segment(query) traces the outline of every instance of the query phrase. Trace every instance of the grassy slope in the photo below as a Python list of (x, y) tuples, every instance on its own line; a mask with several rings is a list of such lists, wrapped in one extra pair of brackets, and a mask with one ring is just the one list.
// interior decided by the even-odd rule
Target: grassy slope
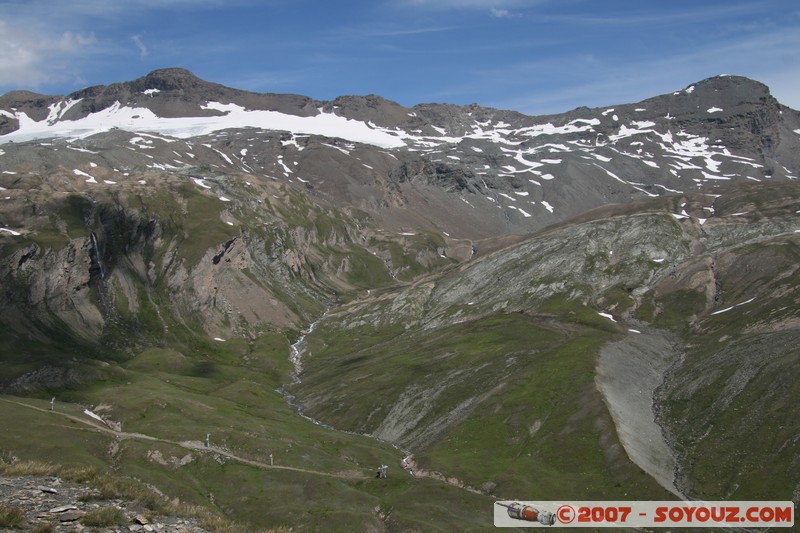
[[(496, 260), (498, 268), (487, 273), (477, 265), (465, 269), (462, 276), (475, 278), (473, 288), (458, 279), (438, 294), (459, 293), (444, 305), (436, 297), (408, 307), (413, 291), (401, 291), (392, 302), (374, 302), (353, 307), (353, 316), (328, 318), (310, 337), (304, 381), (298, 392), (315, 416), (346, 428), (386, 433), (386, 418), (400, 420), (400, 442), (411, 446), (423, 468), (442, 471), (477, 487), (495, 487), (496, 494), (584, 495), (588, 498), (636, 494), (668, 498), (648, 479), (636, 480), (636, 467), (613, 454), (622, 454), (604, 408), (598, 404), (591, 382), (596, 347), (612, 337), (606, 321), (573, 300), (557, 297), (544, 306), (528, 297), (529, 317), (501, 313), (509, 304), (493, 294), (474, 272), (496, 277), (500, 284), (519, 276), (533, 259), (523, 258), (517, 262)], [(692, 222), (678, 223), (666, 216), (673, 233), (637, 233), (630, 243), (618, 238), (614, 256), (623, 255), (614, 268), (634, 268), (619, 284), (572, 287), (601, 309), (613, 309), (617, 316), (630, 309), (638, 318), (678, 333), (686, 341), (686, 357), (662, 392), (663, 415), (685, 466), (682, 487), (691, 495), (706, 498), (790, 499), (800, 493), (800, 463), (797, 445), (800, 428), (792, 418), (798, 401), (795, 371), (800, 343), (797, 284), (798, 244), (795, 236), (798, 187), (789, 186), (732, 192), (715, 203), (720, 217), (705, 229)], [(651, 261), (636, 266), (624, 255), (649, 242), (657, 243), (656, 250), (679, 246), (686, 252), (667, 266)], [(616, 279), (606, 261), (583, 265), (588, 279)], [(432, 310), (459, 322), (454, 325), (417, 327)], [(648, 284), (674, 279), (680, 282), (668, 292), (641, 292)], [(717, 315), (710, 314), (752, 298), (753, 302)], [(417, 418), (402, 415), (409, 405), (424, 415)], [(718, 298), (707, 308), (708, 282)], [(410, 311), (408, 316), (391, 315), (395, 307)], [(420, 434), (435, 435), (433, 441), (418, 438)], [(699, 264), (704, 249), (708, 268)], [(473, 298), (477, 305), (466, 308), (463, 303)], [(447, 429), (437, 434), (444, 420)]]
[[(0, 254), (7, 255), (30, 243), (59, 250), (71, 238), (86, 237), (106, 208), (107, 253), (118, 254), (106, 267), (129, 268), (138, 301), (136, 314), (129, 313), (127, 296), (115, 285), (113, 316), (97, 343), (80, 341), (50, 325), (42, 328), (48, 342), (34, 342), (24, 335), (13, 335), (0, 351), (3, 379), (8, 380), (43, 365), (66, 365), (78, 371), (83, 380), (64, 390), (39, 392), (39, 397), (21, 400), (45, 409), (52, 393), (58, 397), (58, 408), (85, 419), (81, 406), (89, 406), (121, 424), (124, 431), (158, 437), (159, 441), (124, 437), (115, 450), (114, 436), (92, 431), (76, 422), (2, 401), (0, 410), (6, 433), (0, 441), (0, 450), (7, 456), (113, 468), (120, 475), (135, 476), (184, 501), (216, 508), (230, 517), (267, 527), (286, 525), (342, 531), (380, 527), (381, 519), (398, 527), (453, 530), (491, 521), (491, 500), (434, 480), (415, 480), (400, 472), (398, 450), (370, 438), (328, 430), (297, 416), (276, 389), (290, 380), (289, 341), (296, 334), (261, 325), (253, 341), (232, 335), (226, 343), (209, 342), (197, 317), (176, 311), (163, 277), (145, 279), (125, 265), (138, 254), (163, 275), (171, 262), (168, 246), (176, 252), (176, 261), (191, 265), (208, 250), (243, 232), (278, 261), (282, 252), (302, 244), (313, 279), (297, 276), (290, 285), (267, 268), (258, 273), (248, 272), (300, 315), (318, 313), (322, 307), (318, 293), (338, 288), (358, 289), (395, 283), (382, 260), (346, 236), (352, 221), (344, 215), (309, 203), (305, 197), (288, 189), (274, 188), (282, 199), (256, 207), (245, 201), (230, 204), (180, 181), (164, 189), (152, 189), (110, 199), (99, 209), (81, 195), (68, 195), (36, 233), (2, 240)], [(427, 272), (451, 261), (417, 262), (436, 255), (437, 239), (382, 239), (371, 242), (377, 250), (402, 250), (404, 271)], [(256, 467), (180, 447), (180, 441), (202, 441), (209, 431), (212, 444), (247, 460), (267, 463), (271, 453), (276, 465), (317, 471), (323, 474)], [(158, 220), (160, 242), (136, 241), (135, 223)], [(181, 467), (161, 465), (152, 458), (155, 450), (168, 461), (194, 454), (195, 460)], [(392, 465), (390, 482), (373, 480), (374, 467), (383, 463)], [(242, 225), (227, 225), (220, 218), (224, 209), (230, 209)], [(306, 242), (291, 240), (293, 227), (317, 240)], [(120, 215), (125, 208), (139, 213), (133, 217)], [(111, 238), (131, 231), (126, 241)]]
[[(82, 412), (82, 405), (94, 406), (107, 417), (121, 423), (125, 433), (142, 433), (162, 440), (123, 438), (112, 456), (113, 435), (96, 432), (79, 423), (49, 412), (47, 399), (2, 397), (38, 407), (44, 411), (31, 410), (0, 400), (0, 420), (6, 431), (2, 444), (3, 455), (29, 459), (47, 458), (68, 465), (86, 464), (111, 468), (119, 475), (136, 477), (159, 487), (162, 491), (187, 503), (208, 506), (232, 518), (261, 527), (290, 525), (334, 531), (361, 530), (380, 527), (377, 509), (395, 525), (447, 531), (491, 521), (491, 500), (434, 480), (414, 480), (397, 467), (400, 454), (390, 446), (369, 438), (323, 428), (297, 416), (275, 389), (286, 376), (288, 341), (273, 341), (281, 350), (262, 350), (258, 359), (245, 347), (220, 347), (208, 356), (215, 364), (201, 367), (206, 377), (197, 377), (197, 364), (177, 351), (148, 349), (121, 368), (113, 380), (96, 382), (88, 389), (60, 393), (56, 411), (89, 420)], [(211, 444), (244, 459), (267, 464), (271, 453), (276, 466), (309, 469), (317, 473), (254, 467), (213, 452), (190, 450), (178, 444), (185, 441), (203, 441), (206, 432), (211, 432)], [(392, 466), (389, 480), (373, 479), (374, 468), (383, 462)], [(184, 466), (159, 464), (152, 456), (156, 450), (167, 463), (191, 455), (195, 459)], [(278, 367), (277, 375), (258, 370), (273, 356)]]
[(441, 471), (474, 487), (481, 487), (507, 497), (544, 498), (620, 498), (634, 494), (638, 497), (669, 498), (667, 494), (627, 459), (618, 442), (611, 421), (593, 384), (597, 347), (615, 335), (610, 323), (582, 305), (555, 297), (540, 308), (540, 315), (498, 314), (437, 329), (413, 329), (376, 332), (370, 328), (343, 329), (326, 322), (309, 338), (308, 363), (299, 394), (313, 406), (311, 414), (343, 428), (381, 434), (385, 417), (407, 419), (398, 406), (409, 404), (424, 416), (412, 417), (400, 442), (411, 447), (418, 465), (425, 470)]
[[(679, 440), (689, 492), (710, 499), (791, 499), (800, 478), (799, 425), (794, 408), (799, 404), (800, 322), (797, 265), (800, 261), (800, 247), (795, 239), (780, 237), (763, 243), (746, 245), (720, 258), (716, 274), (720, 300), (712, 312), (702, 313), (702, 304), (696, 300), (693, 309), (674, 310), (691, 300), (672, 295), (663, 302), (666, 312), (658, 320), (678, 330), (688, 339), (685, 361), (675, 372), (664, 392), (667, 422), (673, 435)], [(700, 315), (694, 324), (688, 326), (685, 318), (700, 311)]]
[[(157, 344), (160, 323), (143, 321), (153, 342), (129, 361), (91, 367), (101, 379), (86, 389), (59, 392), (60, 399), (90, 405), (109, 404), (111, 418), (123, 422), (123, 430), (153, 435), (170, 442), (124, 439), (114, 457), (107, 453), (113, 440), (42, 413), (20, 418), (21, 408), (0, 402), (3, 423), (10, 429), (0, 448), (19, 457), (61, 456), (65, 462), (104, 464), (157, 485), (183, 500), (208, 505), (261, 526), (290, 524), (335, 530), (379, 526), (379, 512), (398, 528), (459, 530), (491, 520), (491, 500), (439, 482), (391, 475), (389, 482), (263, 469), (193, 451), (196, 460), (180, 468), (155, 464), (146, 454), (157, 449), (165, 457), (183, 458), (190, 451), (175, 444), (185, 440), (200, 441), (209, 430), (214, 443), (239, 456), (265, 463), (270, 452), (281, 465), (310, 468), (328, 473), (360, 471), (369, 476), (376, 464), (397, 465), (398, 451), (373, 440), (321, 428), (296, 416), (274, 389), (288, 380), (288, 332), (263, 332), (251, 345), (240, 339), (218, 344), (195, 339), (190, 330)], [(317, 414), (343, 428), (372, 432), (412, 384), (441, 392), (417, 425), (436, 429), (434, 440), (421, 439), (415, 451), (418, 464), (510, 498), (670, 498), (652, 480), (627, 460), (592, 380), (597, 347), (617, 334), (610, 323), (576, 301), (555, 297), (528, 314), (489, 313), (436, 329), (390, 327), (343, 329), (322, 324), (311, 337), (304, 386)], [(794, 292), (781, 293), (779, 279), (764, 286), (775, 295), (762, 304), (707, 318), (695, 332), (687, 329), (685, 318), (703, 310), (696, 292), (674, 293), (657, 302), (646, 302), (641, 317), (697, 337), (688, 351), (684, 378), (696, 388), (678, 390), (669, 397), (672, 420), (693, 459), (688, 472), (702, 494), (756, 496), (796, 479), (795, 425), (779, 407), (797, 405), (793, 373), (783, 370), (798, 358), (793, 337), (784, 341), (787, 349), (768, 363), (753, 361), (760, 374), (712, 421), (698, 419), (729, 385), (741, 361), (758, 350), (720, 359), (720, 372), (710, 381), (690, 382), (690, 376), (708, 373), (708, 358), (717, 355), (721, 337), (743, 338), (742, 349), (773, 333), (743, 335), (748, 326), (768, 315), (773, 322), (792, 317), (798, 303)], [(365, 253), (352, 286), (389, 282), (381, 263)], [(734, 288), (755, 285), (722, 277), (727, 296), (721, 307), (748, 299)], [(320, 216), (307, 230), (326, 232), (338, 222)], [(763, 418), (737, 416), (766, 396), (770, 401), (758, 407)], [(605, 296), (630, 305), (625, 287), (617, 299), (611, 286)], [(770, 440), (759, 438), (759, 427), (771, 428)], [(737, 447), (743, 430), (751, 449)], [(778, 450), (777, 460), (768, 464), (764, 458)], [(719, 449), (726, 450), (718, 475)]]

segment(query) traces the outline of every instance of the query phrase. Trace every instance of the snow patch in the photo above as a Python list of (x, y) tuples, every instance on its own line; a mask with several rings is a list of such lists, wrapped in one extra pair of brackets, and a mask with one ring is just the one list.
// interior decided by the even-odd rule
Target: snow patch
[(219, 150), (214, 149), (229, 165), (233, 165), (232, 161), (231, 160), (226, 154)]
[(504, 193), (499, 193), (499, 195), (504, 197), (512, 201), (516, 201), (516, 199), (509, 195)]
[(282, 158), (282, 156), (278, 156), (277, 161), (283, 168), (287, 176), (288, 176), (289, 173), (293, 173), (293, 172), (284, 162)]
[(88, 409), (86, 409), (82, 412), (88, 416), (101, 422), (105, 424), (105, 421), (98, 415)]
[(199, 178), (194, 178), (193, 176), (192, 180), (199, 186), (206, 189), (211, 189), (211, 186), (207, 185), (204, 180), (205, 179)]
[[(572, 133), (589, 132), (594, 131), (592, 126), (599, 124), (599, 120), (589, 120), (577, 119), (563, 126), (554, 126), (552, 123), (548, 123), (520, 129), (514, 133), (530, 137), (536, 137), (542, 135), (555, 135)], [(585, 125), (578, 125), (579, 122)]]
[[(80, 119), (51, 122), (47, 120), (35, 121), (22, 111), (13, 114), (19, 122), (19, 129), (0, 137), (0, 144), (51, 138), (83, 138), (116, 128), (127, 131), (150, 132), (181, 138), (200, 136), (232, 128), (257, 128), (339, 138), (386, 148), (398, 148), (406, 145), (397, 132), (371, 127), (363, 122), (349, 119), (328, 113), (305, 117), (290, 115), (274, 111), (248, 110), (238, 105), (209, 102), (201, 108), (222, 112), (221, 116), (201, 117), (160, 117), (147, 108), (126, 107), (116, 102), (111, 106)], [(59, 112), (63, 115), (63, 107)]]
[(715, 315), (719, 314), (724, 313), (742, 305), (744, 305), (750, 303), (755, 300), (755, 298), (751, 298), (751, 299), (721, 310), (711, 313), (711, 315)]
[(338, 150), (346, 155), (350, 155), (350, 151), (334, 145), (325, 143), (320, 143), (324, 146), (326, 146)]
[(74, 174), (79, 176), (86, 177), (87, 177), (86, 182), (86, 183), (90, 183), (94, 184), (98, 183), (94, 177), (78, 169), (73, 169)]
[(609, 136), (609, 139), (613, 142), (634, 135), (649, 133), (654, 131), (651, 129), (646, 129), (630, 128), (623, 124), (620, 128), (617, 134)]
[(617, 322), (611, 314), (600, 312), (598, 312), (598, 316), (599, 315), (610, 320), (615, 323)]

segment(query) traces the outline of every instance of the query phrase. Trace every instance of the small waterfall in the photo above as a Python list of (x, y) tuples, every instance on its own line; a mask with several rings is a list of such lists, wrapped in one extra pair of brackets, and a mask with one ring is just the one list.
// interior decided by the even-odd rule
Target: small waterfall
[[(290, 345), (290, 360), (294, 367), (292, 378), (294, 384), (301, 384), (300, 374), (302, 371), (302, 356), (305, 351), (306, 338), (314, 329), (320, 320), (325, 319), (325, 313), (321, 318), (311, 323), (306, 331), (302, 332), (294, 344)], [(298, 415), (310, 421), (315, 424), (333, 430), (337, 430), (332, 426), (324, 423), (305, 414), (302, 406), (291, 393), (286, 390), (287, 385), (283, 385), (277, 390), (284, 398), (287, 403), (292, 407)]]
[[(300, 379), (299, 376), (302, 371), (302, 356), (305, 351), (306, 337), (313, 332), (319, 321), (318, 320), (309, 324), (309, 328), (300, 335), (295, 343), (290, 346), (290, 359), (294, 366), (295, 372), (294, 370), (293, 379), (294, 383), (300, 383)], [(323, 316), (320, 320), (325, 317)]]
[(102, 257), (98, 245), (96, 235), (94, 231), (91, 232), (91, 237), (95, 254), (95, 257), (100, 270), (101, 275), (101, 279), (105, 279), (105, 274), (103, 265), (102, 261)]
[[(292, 407), (297, 415), (317, 425), (327, 429), (352, 435), (356, 435), (370, 438), (380, 442), (389, 444), (397, 450), (402, 453), (401, 460), (402, 468), (414, 477), (414, 468), (411, 460), (413, 453), (409, 450), (403, 448), (393, 443), (384, 440), (374, 435), (339, 429), (333, 426), (305, 414), (303, 406), (286, 388), (289, 385), (284, 385), (275, 390), (281, 394), (288, 405)], [(302, 357), (306, 348), (306, 337), (313, 332), (317, 324), (324, 319), (327, 314), (327, 312), (316, 321), (311, 323), (306, 331), (302, 332), (295, 343), (290, 346), (290, 359), (295, 368), (292, 377), (294, 385), (301, 383), (300, 374), (302, 371)]]

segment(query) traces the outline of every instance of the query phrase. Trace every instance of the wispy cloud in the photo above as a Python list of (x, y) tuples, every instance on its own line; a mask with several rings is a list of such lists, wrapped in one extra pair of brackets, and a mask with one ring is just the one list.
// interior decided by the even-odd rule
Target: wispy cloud
[(651, 24), (657, 24), (663, 26), (673, 24), (701, 24), (733, 18), (762, 15), (770, 2), (756, 1), (743, 3), (730, 2), (725, 5), (716, 4), (707, 6), (700, 3), (694, 6), (670, 12), (656, 8), (647, 9), (647, 4), (642, 4), (644, 8), (617, 14), (585, 14), (579, 11), (567, 13), (550, 14), (541, 16), (541, 20), (557, 23), (586, 26), (641, 26)]
[[(556, 0), (390, 0), (395, 7), (399, 7), (409, 12), (429, 13), (457, 12), (464, 15), (488, 16), (495, 19), (510, 19), (523, 18), (535, 8), (549, 4), (553, 4)], [(561, 2), (573, 2), (581, 0), (561, 0)]]
[(149, 52), (147, 47), (143, 42), (140, 35), (135, 35), (131, 37), (131, 39), (140, 51), (140, 58), (143, 59), (147, 56)]
[(440, 26), (438, 27), (423, 27), (415, 28), (393, 29), (387, 29), (383, 30), (379, 29), (369, 30), (362, 33), (362, 35), (370, 37), (386, 37), (412, 35), (445, 32), (459, 29), (461, 27), (455, 26)]
[(510, 11), (506, 9), (503, 9), (492, 7), (490, 13), (493, 18), (512, 18), (513, 16)]
[(553, 2), (553, 0), (399, 0), (398, 4), (402, 6), (424, 8), (435, 10), (462, 9), (475, 9), (487, 11), (486, 10), (503, 12), (510, 8), (522, 8), (533, 7), (544, 4)]
[[(495, 98), (490, 104), (498, 107), (515, 109), (532, 114), (560, 112), (582, 105), (599, 106), (633, 102), (652, 96), (673, 91), (712, 75), (727, 73), (747, 76), (768, 84), (778, 100), (796, 109), (800, 105), (800, 98), (796, 90), (800, 75), (794, 50), (800, 49), (800, 33), (788, 28), (757, 35), (740, 35), (727, 40), (711, 42), (682, 50), (667, 51), (658, 56), (650, 56), (623, 62), (615, 62), (609, 58), (583, 54), (560, 55), (522, 63), (510, 63), (500, 68), (475, 73), (478, 78), (496, 80), (491, 89), (494, 94), (517, 94), (507, 98)], [(510, 87), (511, 80), (534, 80), (526, 87)], [(559, 80), (558, 86), (539, 80)]]

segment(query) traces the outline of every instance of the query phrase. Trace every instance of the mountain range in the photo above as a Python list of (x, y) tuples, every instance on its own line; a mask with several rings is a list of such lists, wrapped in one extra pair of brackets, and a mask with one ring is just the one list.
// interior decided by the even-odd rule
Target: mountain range
[[(63, 97), (16, 91), (0, 96), (0, 317), (3, 328), (0, 417), (7, 429), (0, 443), (4, 465), (34, 460), (89, 466), (151, 484), (166, 498), (190, 503), (251, 527), (378, 531), (480, 529), (491, 527), (493, 500), (758, 499), (800, 501), (798, 401), (800, 210), (800, 112), (779, 104), (763, 84), (739, 76), (717, 76), (642, 102), (535, 117), (487, 107), (423, 104), (408, 108), (374, 95), (319, 101), (296, 95), (250, 93), (201, 80), (184, 69), (164, 69), (130, 82), (87, 88)], [(379, 464), (391, 466), (388, 479), (373, 479)], [(62, 410), (46, 408), (54, 395)]]

